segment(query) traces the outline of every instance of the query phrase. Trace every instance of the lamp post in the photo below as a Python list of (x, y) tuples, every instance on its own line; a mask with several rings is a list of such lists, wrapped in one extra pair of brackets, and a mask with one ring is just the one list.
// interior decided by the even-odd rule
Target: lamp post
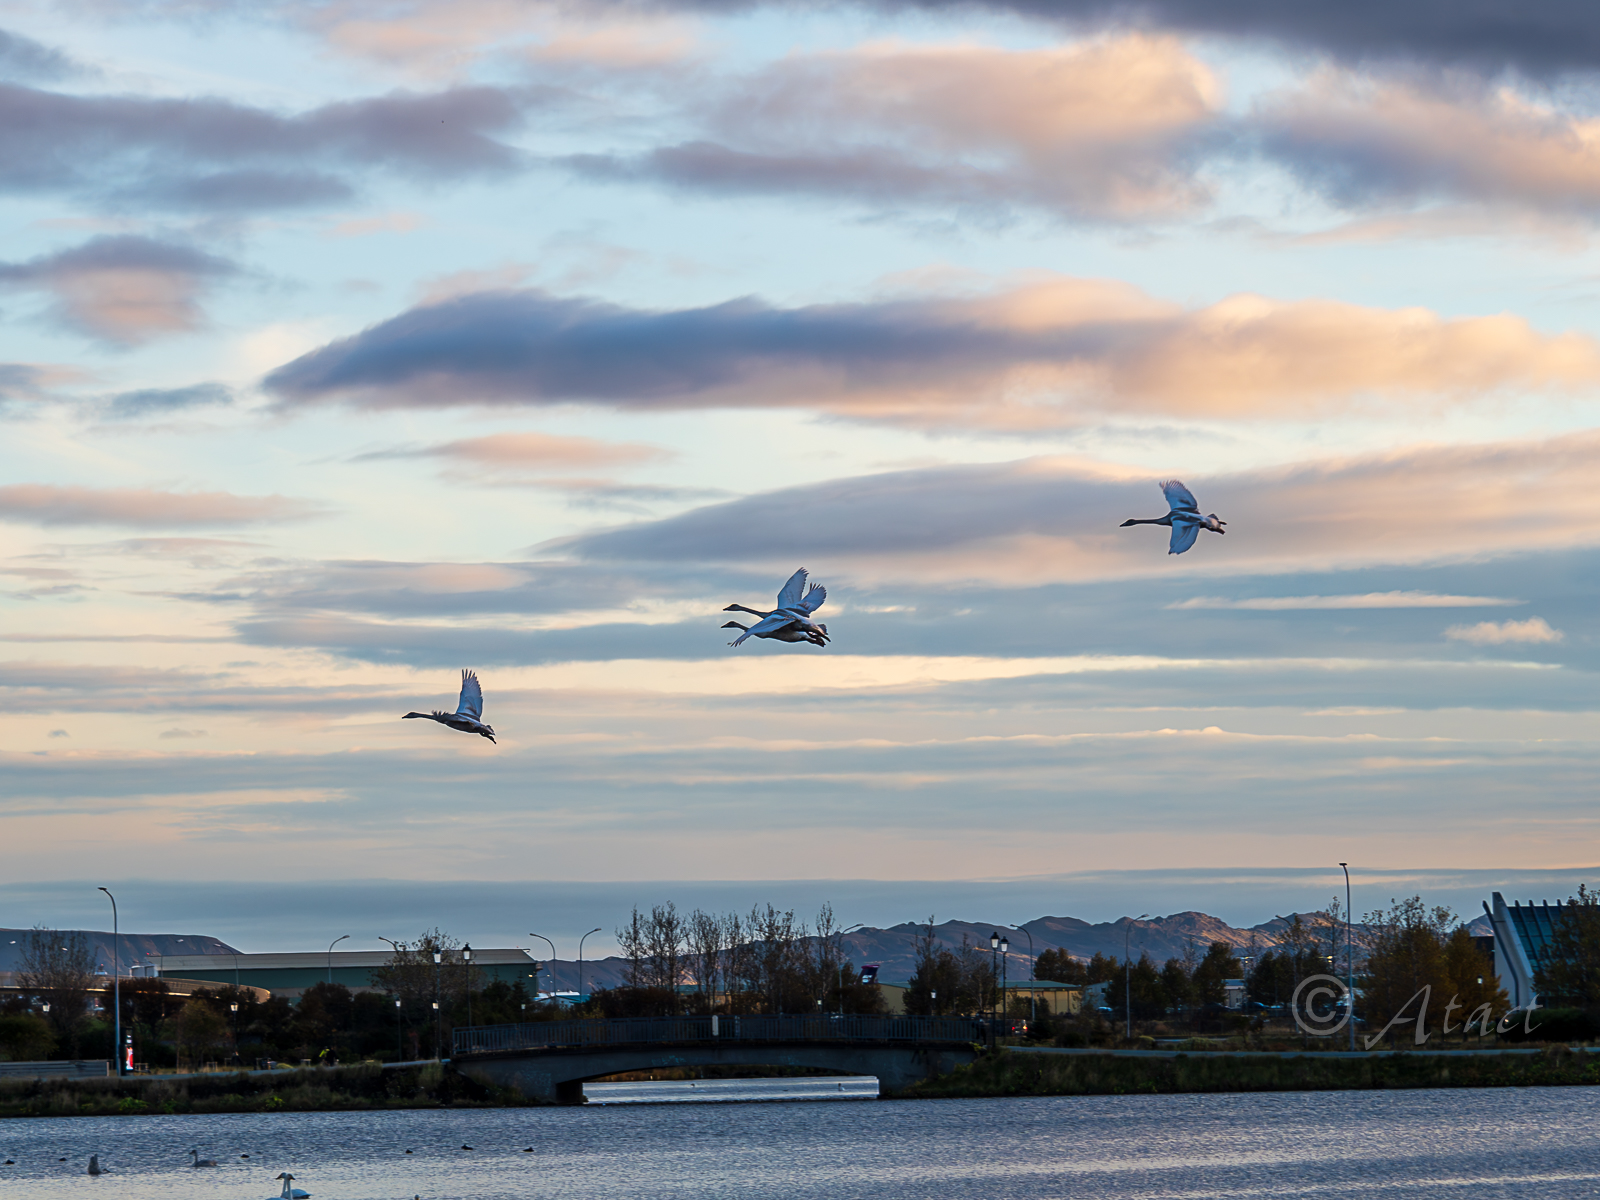
[(397, 1014), (397, 1063), (403, 1060), (403, 1026), (401, 1009), (402, 1001), (398, 996), (394, 1002)]
[(471, 962), (473, 953), (469, 942), (463, 946), (463, 955), (465, 978), (465, 982), (469, 1011), (469, 1028), (473, 1026), (472, 1007), (472, 973)]
[[(1029, 945), (1029, 954), (1031, 967), (1030, 974), (1036, 974), (1036, 963), (1031, 938), (1031, 932), (1024, 927), (1016, 927), (1018, 931), (1024, 932), (1028, 939)], [(1030, 988), (1030, 1025), (1036, 1018), (1036, 988)]]
[(1148, 919), (1149, 913), (1130, 920), (1125, 930), (1125, 954), (1124, 958), (1125, 972), (1126, 1037), (1131, 1043), (1131, 951), (1129, 947), (1131, 936), (1131, 931), (1134, 921)]
[[(991, 982), (992, 986), (997, 982), (998, 970), (995, 957), (1001, 942), (999, 931), (994, 931), (991, 935)], [(992, 1000), (991, 1005), (991, 1027), (990, 1036), (992, 1044), (995, 1037), (994, 1028), (992, 1024), (996, 1006)]]
[(105, 893), (112, 903), (114, 920), (113, 951), (113, 969), (115, 1050), (118, 1060), (117, 1073), (120, 1077), (123, 1073), (123, 1066), (121, 1050), (120, 1009), (119, 948), (119, 921), (116, 901), (108, 889), (102, 886), (98, 889)]
[(236, 999), (230, 1006), (231, 1019), (233, 1028), (232, 1031), (234, 1046), (234, 1056), (235, 1061), (239, 1061), (239, 1054), (237, 1036), (237, 1014), (239, 1009), (239, 1005)]
[(1007, 999), (1009, 939), (1003, 935), (1000, 944), (1000, 956), (1002, 975), (1000, 994), (1000, 1014), (1002, 1027), (1008, 1023), (1008, 1016)]
[(436, 1025), (436, 1034), (435, 1043), (436, 1059), (442, 1059), (441, 1049), (442, 1033), (440, 1010), (440, 969), (443, 955), (441, 949), (434, 949), (432, 953), (433, 959), (436, 969), (436, 997), (433, 1003)]
[(331, 964), (331, 956), (333, 948), (339, 942), (348, 939), (351, 935), (343, 935), (330, 943), (327, 954), (327, 981), (330, 987), (332, 983)]
[(601, 928), (597, 927), (580, 937), (580, 941), (578, 961), (578, 983), (577, 994), (580, 1000), (583, 994), (583, 944), (585, 939), (594, 933), (601, 932)]
[(844, 1013), (842, 983), (842, 968), (843, 964), (842, 951), (842, 937), (846, 934), (865, 926), (861, 922), (846, 929), (839, 931), (836, 935), (836, 964), (838, 981), (839, 1009), (839, 1014), (842, 1018)]
[(1341, 867), (1344, 871), (1347, 887), (1346, 923), (1347, 927), (1347, 992), (1349, 1036), (1350, 1051), (1355, 1051), (1355, 1021), (1353, 975), (1353, 953), (1351, 901), (1350, 881), (1347, 863), (1340, 862)]
[[(555, 1004), (555, 984), (553, 967), (556, 951), (552, 941), (546, 937), (531, 932), (529, 936), (546, 941), (551, 950), (551, 958), (548, 969), (550, 977), (550, 989), (551, 1003)], [(535, 990), (537, 999), (537, 976), (535, 976)]]

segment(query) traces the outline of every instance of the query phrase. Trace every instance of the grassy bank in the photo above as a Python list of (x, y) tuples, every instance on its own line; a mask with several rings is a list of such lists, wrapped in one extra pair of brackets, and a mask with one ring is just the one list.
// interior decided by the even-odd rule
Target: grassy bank
[(387, 1069), (370, 1064), (338, 1068), (304, 1070), (267, 1075), (225, 1074), (185, 1078), (140, 1077), (81, 1080), (0, 1080), (0, 1117), (103, 1115), (137, 1116), (149, 1113), (185, 1113), (314, 1111), (455, 1107), (504, 1107), (528, 1103), (513, 1093), (490, 1090), (439, 1064)]
[(1027, 1054), (999, 1051), (944, 1076), (922, 1082), (904, 1094), (910, 1097), (938, 1098), (1163, 1093), (1482, 1087), (1566, 1086), (1600, 1083), (1600, 1054), (1575, 1053), (1557, 1046), (1538, 1056), (1423, 1056), (1400, 1054), (1369, 1058), (1272, 1057), (1248, 1058), (1203, 1054), (1142, 1058), (1128, 1056)]

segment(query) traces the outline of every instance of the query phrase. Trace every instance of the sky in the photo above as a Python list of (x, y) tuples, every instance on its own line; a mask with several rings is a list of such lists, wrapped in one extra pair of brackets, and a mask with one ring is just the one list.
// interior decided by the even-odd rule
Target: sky
[[(901, 883), (906, 906), (996, 882), (1115, 876), (1242, 924), (1316, 902), (1344, 860), (1381, 905), (1389, 880), (1551, 880), (1565, 895), (1595, 862), (1600, 465), (1600, 14), (1575, 2), (1261, 7), (1238, 0), (836, 0), (0, 1), (0, 864), (16, 925), (69, 922), (51, 907), (63, 881), (161, 881), (204, 886), (449, 885), (659, 883), (660, 901), (742, 881), (751, 900)], [(830, 646), (727, 642), (725, 604), (764, 605), (798, 566), (826, 587)], [(1119, 523), (1162, 515), (1164, 479), (1183, 479), (1228, 530), (1169, 557), (1166, 530)], [(399, 716), (454, 704), (461, 668), (479, 671), (498, 744)], [(1020, 908), (1102, 919), (1118, 888)], [(1243, 904), (1228, 882), (1253, 872), (1310, 883)], [(278, 940), (320, 935), (325, 915), (300, 906)]]

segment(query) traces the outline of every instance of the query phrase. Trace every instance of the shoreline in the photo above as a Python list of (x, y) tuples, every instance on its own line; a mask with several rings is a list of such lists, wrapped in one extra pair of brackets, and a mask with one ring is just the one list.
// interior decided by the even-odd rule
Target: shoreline
[[(897, 1093), (880, 1092), (878, 1099), (899, 1100), (1089, 1095), (1580, 1086), (1600, 1085), (1600, 1050), (1553, 1046), (1544, 1048), (1372, 1051), (1205, 1051), (1004, 1047), (946, 1075), (929, 1078)], [(184, 1114), (546, 1107), (507, 1089), (484, 1087), (442, 1062), (375, 1064), (253, 1072), (87, 1079), (0, 1080), (0, 1118)], [(774, 1098), (763, 1102), (803, 1103), (811, 1100)], [(599, 1102), (592, 1107), (626, 1107)]]

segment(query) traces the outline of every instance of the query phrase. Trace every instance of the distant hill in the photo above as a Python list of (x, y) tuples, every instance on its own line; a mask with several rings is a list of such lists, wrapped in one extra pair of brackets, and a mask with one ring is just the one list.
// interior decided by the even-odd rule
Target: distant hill
[[(1099, 953), (1122, 960), (1126, 951), (1136, 958), (1143, 952), (1159, 963), (1171, 957), (1182, 957), (1188, 944), (1200, 955), (1214, 942), (1224, 942), (1241, 951), (1277, 945), (1288, 920), (1278, 919), (1245, 929), (1236, 928), (1208, 914), (1193, 911), (1142, 920), (1127, 918), (1097, 924), (1070, 917), (1045, 916), (1016, 927), (952, 920), (933, 926), (936, 945), (958, 950), (964, 936), (987, 952), (991, 933), (997, 930), (1010, 939), (1010, 970), (1020, 978), (1031, 977), (1029, 934), (1034, 956), (1048, 949), (1060, 949), (1084, 961)], [(916, 942), (926, 933), (926, 925), (907, 923), (884, 929), (866, 929), (845, 935), (843, 942), (853, 963), (881, 962), (880, 979), (903, 982), (914, 970)], [(1300, 914), (1302, 922), (1312, 923), (1314, 914)]]
[[(128, 963), (145, 963), (149, 954), (225, 954), (242, 953), (218, 939), (204, 935), (142, 934), (120, 933), (120, 961), (125, 973)], [(0, 928), (0, 972), (14, 972), (20, 968), (21, 953), (32, 930)], [(113, 935), (111, 931), (75, 930), (60, 930), (64, 934), (82, 933), (96, 959), (97, 970), (103, 968), (109, 975), (113, 960)]]

